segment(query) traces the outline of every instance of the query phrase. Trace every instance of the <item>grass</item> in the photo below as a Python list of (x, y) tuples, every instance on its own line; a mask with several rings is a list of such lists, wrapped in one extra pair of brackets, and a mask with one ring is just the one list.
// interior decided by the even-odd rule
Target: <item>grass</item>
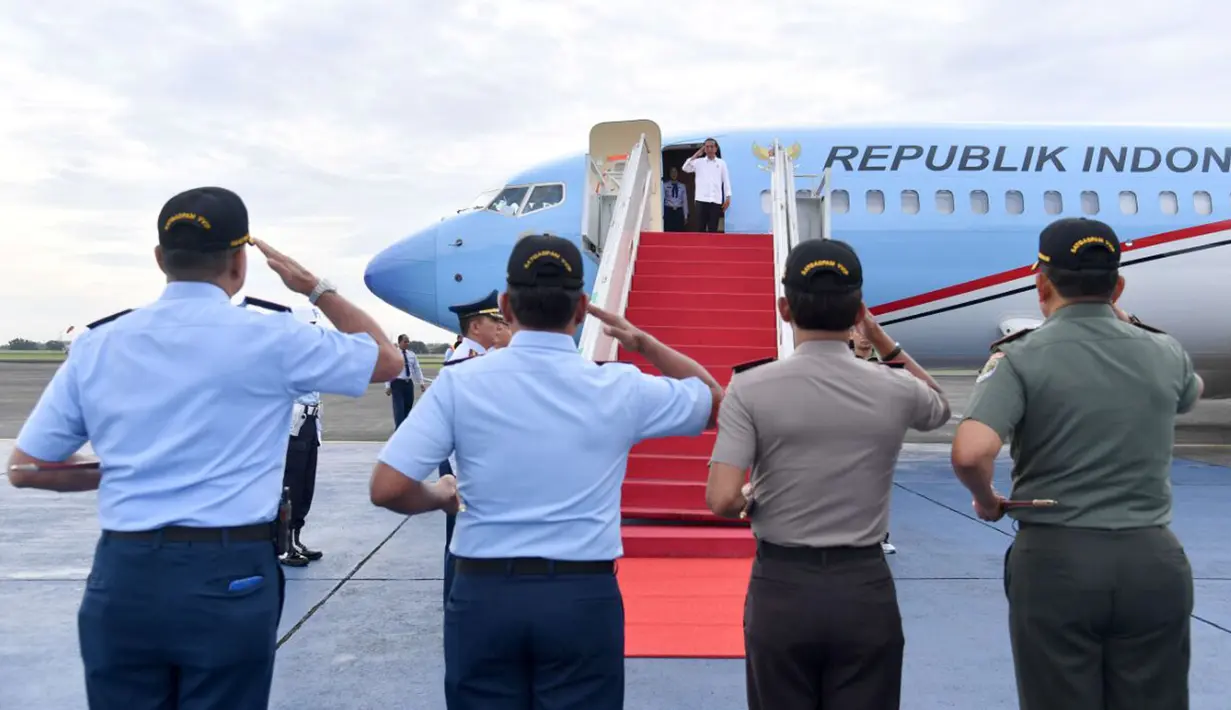
[(65, 356), (65, 352), (47, 351), (38, 350), (30, 351), (22, 351), (0, 350), (0, 362), (9, 361), (26, 361), (49, 362), (58, 362), (63, 360)]

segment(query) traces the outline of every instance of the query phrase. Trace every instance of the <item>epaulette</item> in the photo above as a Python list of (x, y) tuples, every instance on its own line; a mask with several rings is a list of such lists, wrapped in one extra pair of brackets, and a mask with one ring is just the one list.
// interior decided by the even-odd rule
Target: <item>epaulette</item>
[(253, 297), (248, 296), (238, 305), (242, 307), (254, 306), (277, 312), (293, 312), (290, 307)]
[(88, 324), (86, 327), (87, 330), (93, 329), (111, 322), (133, 311), (135, 309), (129, 308), (105, 317)]
[(991, 344), (988, 351), (995, 352), (996, 348), (1004, 344), (1017, 340), (1026, 335), (1034, 330), (1034, 328), (1024, 328), (1009, 334)]
[(442, 367), (446, 367), (456, 365), (460, 363), (467, 362), (475, 359), (481, 357), (478, 355), (472, 355), (467, 357), (446, 361), (442, 363)]
[(776, 361), (777, 357), (769, 357), (739, 364), (732, 366), (733, 374), (738, 374), (772, 362)]
[(1129, 323), (1146, 331), (1159, 334), (1166, 334), (1164, 331), (1144, 323), (1135, 316), (1130, 315)]

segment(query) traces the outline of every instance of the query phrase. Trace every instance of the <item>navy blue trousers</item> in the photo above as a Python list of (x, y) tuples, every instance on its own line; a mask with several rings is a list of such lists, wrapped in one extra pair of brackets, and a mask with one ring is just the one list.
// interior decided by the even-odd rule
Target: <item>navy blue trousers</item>
[[(121, 540), (102, 533), (77, 618), (89, 710), (263, 710), (268, 706), (285, 585), (272, 542), (185, 543)], [(244, 589), (230, 590), (233, 581), (262, 578)]]
[(395, 429), (399, 427), (413, 408), (415, 396), (415, 383), (405, 380), (394, 380), (390, 386)]
[(614, 574), (535, 575), (457, 574), (445, 610), (445, 693), (447, 710), (622, 710), (624, 706), (624, 610), (621, 594)]
[[(449, 549), (456, 521), (456, 515), (446, 515), (444, 562), (443, 582), (443, 601), (447, 606), (450, 590), (454, 577), (454, 568), (453, 559)], [(438, 476), (451, 475), (452, 471), (450, 462), (446, 460), (440, 464)]]

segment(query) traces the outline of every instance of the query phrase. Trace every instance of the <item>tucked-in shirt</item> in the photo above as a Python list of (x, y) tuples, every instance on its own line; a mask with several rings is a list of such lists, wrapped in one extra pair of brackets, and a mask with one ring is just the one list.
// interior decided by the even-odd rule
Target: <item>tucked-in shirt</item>
[(729, 171), (724, 160), (720, 158), (710, 159), (704, 156), (697, 158), (689, 158), (682, 167), (683, 171), (695, 174), (695, 201), (719, 204), (732, 194)]
[(647, 438), (701, 434), (710, 418), (713, 394), (699, 378), (679, 380), (648, 375), (630, 364), (615, 363), (599, 365), (582, 357), (571, 335), (520, 330), (512, 337), (509, 346), (441, 370), (432, 387), (385, 446), (378, 459), (415, 481), (425, 480), (446, 456), (455, 451), (459, 465), (458, 486), (467, 510), (458, 514), (450, 549), (455, 556), (478, 558), (537, 557), (561, 560), (611, 560), (621, 556), (620, 497), (630, 447)]

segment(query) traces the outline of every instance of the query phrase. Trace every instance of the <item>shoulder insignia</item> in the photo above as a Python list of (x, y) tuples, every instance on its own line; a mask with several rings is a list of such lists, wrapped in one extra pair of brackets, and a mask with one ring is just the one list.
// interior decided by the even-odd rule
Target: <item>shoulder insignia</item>
[(733, 374), (738, 374), (772, 362), (776, 361), (777, 357), (769, 357), (739, 364), (732, 366)]
[(250, 296), (244, 299), (239, 305), (243, 307), (253, 306), (277, 312), (293, 312), (290, 307)]
[(1024, 328), (1008, 335), (992, 343), (989, 349), (994, 353), (996, 348), (1004, 344), (1020, 339), (1034, 330), (1033, 328)]
[(96, 328), (111, 322), (133, 311), (135, 309), (129, 308), (105, 317), (88, 324), (86, 327), (87, 330)]
[(981, 383), (992, 375), (996, 369), (999, 363), (1004, 357), (1004, 352), (995, 352), (990, 357), (981, 370), (976, 378), (976, 384)]
[(443, 367), (453, 366), (461, 363), (470, 361), (476, 359), (479, 355), (472, 355), (470, 356), (447, 361), (442, 364), (442, 368)]
[(1144, 323), (1134, 316), (1130, 316), (1130, 324), (1149, 332), (1160, 334), (1166, 334), (1164, 331)]

